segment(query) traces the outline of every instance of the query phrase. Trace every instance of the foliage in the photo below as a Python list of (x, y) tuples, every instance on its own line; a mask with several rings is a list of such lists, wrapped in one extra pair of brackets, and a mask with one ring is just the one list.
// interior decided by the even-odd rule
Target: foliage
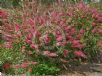
[[(17, 14), (16, 16), (11, 13), (6, 14), (5, 11), (1, 10), (1, 14), (0, 17), (2, 18), (3, 24), (3, 38), (4, 42), (2, 44), (4, 48), (0, 48), (1, 50), (1, 54), (5, 54), (2, 56), (5, 60), (13, 61), (13, 63), (18, 62), (14, 66), (16, 73), (23, 73), (27, 72), (28, 75), (30, 71), (33, 75), (37, 73), (41, 75), (43, 74), (52, 75), (56, 75), (59, 71), (63, 69), (63, 68), (66, 69), (68, 65), (76, 65), (80, 64), (84, 62), (88, 62), (92, 63), (95, 62), (99, 63), (102, 55), (102, 36), (101, 38), (102, 32), (102, 26), (101, 28), (102, 22), (102, 14), (95, 9), (81, 2), (76, 4), (72, 7), (64, 6), (63, 7), (59, 6), (55, 8), (49, 7), (49, 10), (42, 12), (41, 14), (37, 12), (36, 15), (34, 13), (34, 17), (31, 13), (33, 12), (31, 12), (26, 9), (25, 8), (21, 14), (20, 12), (20, 18)], [(24, 54), (26, 56), (26, 60), (20, 62), (20, 58), (22, 61), (23, 57)], [(18, 59), (13, 60), (14, 57)], [(33, 9), (29, 9), (34, 11)], [(17, 20), (21, 20), (20, 22)], [(14, 19), (11, 18), (13, 17)], [(2, 51), (5, 50), (7, 51)]]

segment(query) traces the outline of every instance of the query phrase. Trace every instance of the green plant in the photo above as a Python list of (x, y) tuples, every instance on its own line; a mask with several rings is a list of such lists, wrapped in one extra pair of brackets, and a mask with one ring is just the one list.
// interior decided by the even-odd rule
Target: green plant
[(42, 63), (36, 66), (32, 67), (32, 72), (33, 74), (37, 74), (37, 73), (41, 75), (45, 74), (46, 75), (55, 75), (61, 70), (59, 68), (48, 63)]
[[(59, 71), (63, 69), (67, 69), (67, 66), (72, 65), (78, 65), (84, 62), (86, 63), (89, 62), (93, 63), (94, 62), (100, 62), (101, 55), (100, 55), (102, 47), (102, 36), (101, 38), (102, 30), (100, 24), (101, 26), (102, 21), (101, 17), (102, 17), (101, 13), (97, 11), (97, 10), (90, 7), (82, 2), (75, 5), (72, 6), (74, 7), (69, 7), (69, 8), (65, 6), (61, 7), (59, 6), (57, 10), (56, 9), (51, 7), (51, 11), (48, 10), (46, 13), (45, 10), (42, 14), (36, 13), (38, 14), (34, 15), (34, 18), (30, 11), (27, 11), (27, 13), (24, 11), (20, 14), (24, 14), (18, 22), (17, 21), (19, 18), (16, 17), (15, 19), (16, 20), (11, 22), (8, 17), (6, 19), (8, 20), (8, 24), (4, 19), (4, 23), (2, 23), (6, 26), (2, 29), (5, 33), (3, 35), (6, 42), (3, 44), (6, 50), (8, 49), (8, 50), (5, 54), (6, 55), (3, 59), (10, 60), (5, 58), (10, 56), (8, 56), (9, 52), (8, 51), (17, 52), (19, 51), (22, 52), (15, 55), (22, 55), (23, 57), (22, 53), (26, 56), (26, 60), (17, 65), (18, 66), (22, 69), (22, 70), (18, 73), (22, 72), (23, 69), (25, 71), (23, 72), (29, 71), (33, 74), (37, 74), (42, 75), (42, 74), (51, 75), (56, 75)], [(8, 26), (9, 29), (5, 30)], [(5, 17), (4, 13), (3, 16), (0, 17)], [(30, 66), (30, 70), (28, 71), (28, 70)], [(63, 9), (59, 9), (59, 7), (61, 8)], [(63, 12), (60, 10), (64, 10)], [(12, 58), (11, 61), (13, 60)], [(13, 28), (12, 26), (13, 24)]]

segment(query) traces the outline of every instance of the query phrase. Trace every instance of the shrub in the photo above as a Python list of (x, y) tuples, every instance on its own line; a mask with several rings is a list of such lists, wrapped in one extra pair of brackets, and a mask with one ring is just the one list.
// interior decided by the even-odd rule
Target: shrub
[[(79, 3), (70, 7), (63, 7), (63, 10), (65, 11), (57, 11), (53, 9), (50, 11), (45, 12), (41, 14), (38, 14), (38, 13), (33, 17), (29, 16), (21, 18), (21, 23), (18, 22), (9, 24), (8, 26), (4, 28), (3, 38), (5, 39), (6, 45), (4, 45), (4, 47), (14, 49), (14, 46), (12, 46), (13, 44), (22, 43), (19, 48), (20, 48), (22, 53), (26, 55), (28, 59), (24, 64), (26, 68), (30, 67), (30, 64), (27, 62), (32, 61), (37, 62), (37, 65), (31, 68), (35, 70), (32, 71), (32, 73), (47, 74), (57, 74), (60, 69), (65, 68), (66, 70), (66, 66), (76, 64), (80, 64), (84, 62), (95, 62), (100, 63), (102, 44), (102, 36), (101, 38), (102, 31), (101, 27), (102, 19), (102, 14), (95, 9), (94, 9), (83, 3)], [(6, 30), (7, 27), (10, 29)], [(25, 69), (23, 66), (24, 70), (26, 70), (28, 69)], [(4, 23), (5, 26), (8, 24), (6, 24)], [(22, 66), (22, 62), (21, 65), (19, 66)], [(16, 46), (15, 49), (17, 48)]]

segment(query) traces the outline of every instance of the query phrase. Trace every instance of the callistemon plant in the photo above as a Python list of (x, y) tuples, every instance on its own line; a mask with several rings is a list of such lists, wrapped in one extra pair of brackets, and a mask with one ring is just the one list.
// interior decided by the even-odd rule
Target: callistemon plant
[[(52, 11), (48, 11), (41, 15), (37, 15), (32, 18), (29, 18), (25, 19), (25, 21), (22, 20), (22, 24), (17, 23), (15, 24), (13, 30), (16, 32), (12, 35), (15, 35), (17, 39), (18, 37), (22, 39), (23, 45), (22, 44), (23, 49), (22, 51), (30, 56), (34, 59), (40, 63), (37, 64), (39, 64), (43, 61), (49, 61), (52, 63), (56, 63), (56, 64), (60, 63), (65, 64), (72, 62), (100, 62), (100, 58), (102, 57), (102, 29), (101, 25), (102, 21), (102, 13), (97, 11), (98, 10), (94, 9), (83, 3), (78, 3), (80, 4), (77, 4), (72, 7), (65, 7), (64, 6), (65, 10), (61, 12), (59, 12), (53, 9)], [(41, 61), (39, 61), (40, 59), (38, 58), (42, 57)]]
[[(102, 14), (101, 13), (96, 11), (96, 9), (91, 8), (83, 3), (81, 3), (74, 6), (75, 7), (68, 8), (66, 12), (56, 12), (58, 11), (46, 12), (49, 14), (45, 15), (38, 16), (33, 19), (28, 19), (28, 23), (30, 27), (28, 34), (27, 33), (26, 38), (25, 40), (29, 47), (29, 48), (27, 46), (27, 49), (31, 49), (30, 51), (31, 51), (33, 55), (36, 54), (48, 57), (49, 59), (51, 58), (56, 59), (56, 57), (59, 61), (69, 63), (67, 62), (73, 61), (73, 62), (77, 60), (88, 61), (92, 62), (93, 61), (98, 62), (99, 60), (99, 53), (102, 47), (101, 37), (102, 31), (101, 27), (100, 27), (102, 22), (101, 19)], [(99, 44), (101, 45), (98, 45)]]

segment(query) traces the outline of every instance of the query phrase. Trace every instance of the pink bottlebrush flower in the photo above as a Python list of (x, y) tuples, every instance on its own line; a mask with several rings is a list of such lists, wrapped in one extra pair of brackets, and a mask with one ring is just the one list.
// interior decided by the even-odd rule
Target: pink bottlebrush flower
[(3, 11), (5, 10), (0, 10), (0, 17), (5, 18), (7, 18), (7, 14), (8, 16), (7, 12)]
[(97, 33), (98, 31), (98, 30), (94, 28), (92, 31), (92, 33)]
[(15, 25), (15, 32), (21, 31), (20, 30), (20, 25), (16, 24)]
[(79, 57), (86, 58), (86, 55), (81, 51), (75, 51), (74, 54)]
[(60, 21), (59, 24), (61, 26), (62, 26), (66, 23), (64, 21)]
[(81, 1), (78, 5), (78, 8), (81, 9), (85, 9), (86, 7), (86, 5), (82, 2)]
[(70, 32), (71, 36), (72, 35), (76, 33), (76, 29), (74, 28), (72, 28)]
[(31, 26), (35, 26), (35, 20), (34, 20), (30, 18), (28, 21)]
[(47, 55), (46, 56), (51, 52), (49, 51), (45, 51), (44, 50), (43, 55)]
[(44, 50), (43, 55), (50, 57), (56, 57), (58, 55), (56, 53), (52, 53), (49, 51), (45, 51)]
[(29, 63), (27, 62), (23, 62), (21, 65), (22, 68), (27, 68), (29, 65)]
[(71, 30), (71, 26), (65, 26), (64, 28), (67, 32), (67, 30)]
[(60, 17), (65, 15), (65, 13), (61, 12), (60, 13), (59, 11), (58, 16), (60, 16)]
[(64, 57), (68, 57), (67, 56), (69, 52), (68, 50), (64, 50), (63, 53), (64, 53)]
[(32, 40), (26, 39), (26, 43), (31, 44), (32, 44)]
[(5, 48), (12, 48), (13, 46), (12, 47), (12, 42), (5, 42), (4, 45)]
[(68, 35), (69, 36), (65, 36), (68, 38), (65, 39), (72, 41), (73, 41), (73, 37)]
[(41, 34), (38, 30), (36, 33), (37, 38), (38, 37), (42, 36), (41, 35)]
[(46, 24), (45, 23), (45, 21), (44, 17), (40, 16), (42, 17), (38, 17), (38, 22), (42, 25)]
[(13, 37), (12, 35), (8, 34), (3, 34), (3, 36), (2, 36), (4, 40), (9, 41), (7, 42), (12, 41)]
[(93, 13), (97, 13), (97, 10), (94, 8), (93, 8), (89, 10)]
[(84, 47), (84, 45), (80, 43), (80, 40), (73, 40), (72, 43), (72, 47), (75, 48), (80, 48), (80, 49)]
[(32, 65), (38, 64), (38, 62), (31, 62)]
[(31, 35), (35, 37), (37, 32), (36, 29), (30, 29), (30, 33), (33, 34)]
[(49, 55), (47, 56), (51, 57), (55, 57), (59, 56), (55, 53), (49, 53)]
[(80, 32), (80, 34), (84, 34), (85, 30), (83, 29), (81, 29)]
[(72, 43), (73, 44), (75, 45), (80, 43), (80, 40), (73, 40)]
[(13, 65), (13, 68), (17, 69), (21, 67), (20, 64), (15, 64), (17, 65)]
[(52, 12), (51, 13), (51, 17), (55, 18), (58, 14), (58, 13), (54, 11)]
[(38, 46), (32, 43), (30, 46), (31, 48), (36, 49), (38, 48)]
[(97, 45), (98, 46), (102, 46), (102, 42), (97, 42), (96, 46)]
[(47, 34), (44, 38), (44, 41), (47, 45), (51, 40), (51, 39)]
[(64, 46), (68, 43), (66, 42), (61, 42), (63, 47)]
[(56, 33), (56, 35), (61, 35), (61, 32), (57, 30)]
[(67, 15), (71, 17), (73, 16), (73, 13), (68, 12)]
[(27, 35), (27, 39), (30, 39), (28, 40), (32, 39), (33, 35), (31, 33)]
[(62, 45), (61, 42), (57, 42), (56, 44), (57, 46), (61, 46)]
[(84, 47), (82, 44), (78, 44), (76, 45), (72, 45), (73, 48), (79, 48), (80, 49)]
[(97, 32), (101, 34), (102, 34), (102, 29), (98, 29)]
[(58, 35), (56, 39), (58, 42), (62, 41), (63, 39), (64, 38), (60, 35)]
[(97, 19), (96, 22), (98, 23), (102, 23), (102, 17), (101, 17)]
[(96, 22), (92, 22), (92, 25), (93, 27), (96, 26)]

